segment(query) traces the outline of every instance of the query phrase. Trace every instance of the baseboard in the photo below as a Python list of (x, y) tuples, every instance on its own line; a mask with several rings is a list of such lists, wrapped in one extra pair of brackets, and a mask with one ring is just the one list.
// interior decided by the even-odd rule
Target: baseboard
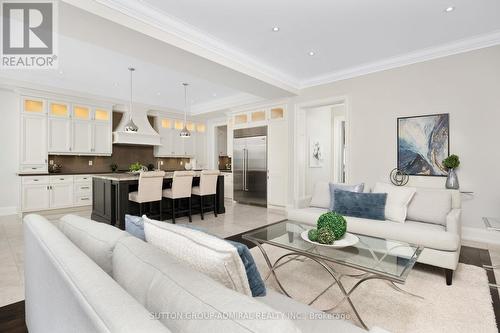
[(500, 231), (496, 231), (480, 228), (462, 227), (462, 239), (466, 241), (478, 242), (480, 243), (489, 244), (500, 245)]
[(15, 215), (18, 213), (17, 207), (13, 206), (9, 207), (0, 207), (0, 216)]

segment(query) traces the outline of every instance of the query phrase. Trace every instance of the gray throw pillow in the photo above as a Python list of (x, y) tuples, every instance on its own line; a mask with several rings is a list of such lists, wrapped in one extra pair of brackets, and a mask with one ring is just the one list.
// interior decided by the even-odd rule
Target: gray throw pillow
[(340, 184), (334, 183), (329, 183), (330, 195), (330, 205), (329, 207), (330, 211), (335, 211), (335, 190), (340, 190), (360, 193), (364, 191), (364, 183), (362, 183), (355, 185)]
[(387, 193), (359, 193), (339, 190), (335, 190), (335, 211), (342, 215), (377, 220), (385, 220), (385, 206), (387, 198)]
[(126, 214), (125, 217), (125, 230), (130, 234), (144, 241), (145, 241), (144, 222), (141, 216), (135, 216)]

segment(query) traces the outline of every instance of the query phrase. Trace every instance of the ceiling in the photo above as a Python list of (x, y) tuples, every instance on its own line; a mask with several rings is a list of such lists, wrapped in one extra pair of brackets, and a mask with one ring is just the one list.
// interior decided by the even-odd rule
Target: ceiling
[[(267, 68), (276, 75), (289, 79), (290, 83), (300, 87), (309, 85), (328, 75), (332, 76), (370, 64), (376, 64), (395, 57), (404, 57), (412, 53), (426, 51), (452, 43), (466, 43), (468, 39), (493, 33), (496, 42), (500, 44), (500, 1), (496, 0), (332, 0), (251, 0), (246, 1), (220, 0), (203, 1), (197, 0), (135, 0), (134, 10), (145, 14), (155, 12), (155, 17), (165, 16), (164, 21), (170, 20), (170, 25), (183, 25), (192, 32), (204, 34), (206, 43), (222, 43), (230, 52), (243, 54), (250, 60)], [(98, 0), (105, 3), (121, 3), (123, 7), (131, 6), (131, 0)], [(449, 13), (444, 10), (451, 6), (455, 9)], [(279, 27), (279, 32), (271, 31), (274, 26)], [(314, 52), (314, 56), (309, 55), (310, 50)]]
[[(297, 95), (300, 89), (345, 78), (487, 46), (500, 44), (500, 1), (496, 0), (299, 0), (245, 1), (223, 0), (95, 0), (91, 1), (63, 0), (59, 5), (59, 69), (47, 71), (0, 70), (0, 82), (10, 80), (64, 90), (75, 91), (125, 102), (129, 100), (129, 74), (126, 67), (132, 66), (137, 69), (134, 75), (134, 100), (155, 110), (182, 112), (184, 105), (182, 82), (190, 82), (189, 101), (192, 114), (208, 113), (246, 104)], [(445, 8), (454, 6), (454, 11), (447, 13)], [(280, 27), (278, 32), (273, 32), (273, 27)]]
[(193, 114), (213, 111), (244, 103), (248, 103), (283, 95), (283, 90), (202, 58), (133, 30), (67, 4), (59, 3), (59, 22), (58, 51), (59, 67), (55, 70), (0, 70), (0, 83), (9, 84), (46, 91), (97, 97), (108, 101), (127, 103), (130, 97), (130, 74), (127, 67), (137, 68), (133, 75), (133, 102), (158, 111), (182, 112), (185, 108), (182, 82), (189, 82), (188, 101)]

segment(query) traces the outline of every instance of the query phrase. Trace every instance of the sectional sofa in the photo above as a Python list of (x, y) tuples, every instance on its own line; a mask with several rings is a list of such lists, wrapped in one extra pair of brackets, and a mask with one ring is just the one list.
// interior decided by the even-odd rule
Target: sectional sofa
[[(57, 223), (53, 223), (38, 215), (29, 215), (24, 218), (26, 312), (26, 323), (30, 332), (131, 332), (186, 332), (273, 332), (277, 333), (310, 332), (338, 332), (355, 333), (364, 331), (348, 321), (335, 319), (323, 320), (313, 320), (323, 313), (270, 290), (265, 297), (249, 297), (229, 289), (208, 277), (183, 265), (161, 250), (112, 226), (81, 218), (67, 216)], [(284, 313), (302, 316), (293, 318), (285, 317)]]
[[(444, 268), (447, 285), (451, 285), (453, 273), (457, 268), (461, 245), (461, 199), (459, 191), (454, 190), (427, 188), (416, 188), (416, 191), (408, 206), (406, 222), (402, 223), (388, 220), (383, 221), (359, 218), (346, 216), (348, 231), (355, 233), (401, 241), (421, 245), (425, 248), (419, 257), (418, 262)], [(312, 196), (303, 199), (298, 206), (287, 210), (288, 219), (315, 225), (320, 215), (329, 211), (330, 203), (330, 195), (329, 182), (318, 182), (314, 188)]]

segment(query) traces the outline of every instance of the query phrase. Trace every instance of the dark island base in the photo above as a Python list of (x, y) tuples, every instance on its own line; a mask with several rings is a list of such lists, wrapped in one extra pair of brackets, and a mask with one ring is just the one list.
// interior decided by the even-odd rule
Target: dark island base
[[(92, 220), (113, 225), (123, 230), (125, 229), (125, 214), (139, 215), (139, 205), (134, 202), (129, 202), (128, 198), (128, 194), (133, 191), (137, 191), (138, 184), (137, 180), (119, 181), (93, 177), (93, 204), (91, 218)], [(217, 214), (225, 214), (224, 197), (224, 176), (218, 176), (217, 191), (216, 195), (217, 199)], [(176, 201), (176, 217), (187, 216), (188, 199)], [(171, 200), (163, 199), (162, 203), (163, 219), (167, 220), (171, 219)], [(198, 197), (194, 196), (192, 199), (192, 215), (199, 214), (199, 208), (200, 202)], [(212, 212), (213, 200), (214, 199), (204, 199), (204, 207), (203, 211), (208, 215)], [(159, 203), (152, 203), (152, 208), (153, 214), (159, 215)], [(171, 188), (172, 183), (172, 179), (165, 178), (163, 188)], [(193, 186), (198, 186), (200, 179), (198, 176), (193, 179)], [(144, 212), (149, 212), (149, 203), (143, 204)]]

